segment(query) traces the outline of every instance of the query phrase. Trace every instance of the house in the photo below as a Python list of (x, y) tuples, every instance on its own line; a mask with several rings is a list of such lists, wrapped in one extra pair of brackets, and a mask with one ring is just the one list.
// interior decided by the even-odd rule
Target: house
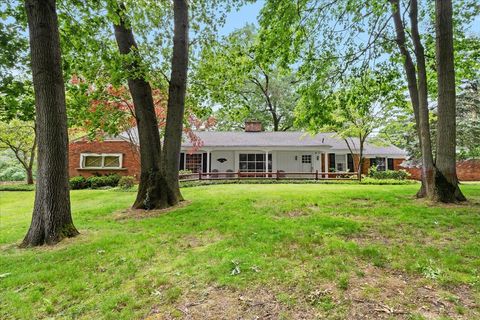
[[(191, 142), (187, 141), (183, 142), (180, 158), (180, 169), (190, 170), (194, 172), (274, 172), (278, 171), (293, 172), (356, 172), (357, 156), (352, 157), (345, 141), (335, 136), (331, 133), (321, 133), (314, 136), (303, 132), (263, 132), (261, 122), (251, 121), (245, 123), (245, 132), (226, 132), (204, 131), (194, 132), (202, 140), (202, 146), (195, 148)], [(89, 142), (83, 138), (70, 143), (70, 157), (69, 170), (71, 176), (115, 173), (139, 177), (140, 165), (137, 146), (138, 142), (136, 127), (115, 137), (110, 137), (100, 142)], [(365, 161), (361, 172), (365, 174), (370, 166), (377, 166), (379, 170), (398, 170), (407, 155), (404, 151), (392, 145), (382, 146), (366, 143), (364, 149)]]

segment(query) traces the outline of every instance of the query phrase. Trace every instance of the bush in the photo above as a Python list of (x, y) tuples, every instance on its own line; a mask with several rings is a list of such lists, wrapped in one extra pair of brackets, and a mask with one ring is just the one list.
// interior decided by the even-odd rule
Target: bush
[(0, 184), (0, 191), (31, 191), (35, 190), (35, 185), (19, 184)]
[(76, 190), (88, 188), (88, 184), (87, 179), (86, 179), (82, 176), (76, 176), (69, 179), (70, 189), (72, 190)]
[(194, 173), (190, 170), (179, 170), (179, 175), (185, 175), (192, 174)]
[(103, 187), (115, 187), (119, 184), (120, 176), (117, 174), (110, 174), (112, 175), (98, 176), (92, 176), (88, 178), (87, 177), (87, 182), (90, 188), (95, 189)]
[(380, 171), (375, 167), (371, 167), (368, 172), (368, 177), (375, 179), (387, 179), (400, 180), (404, 180), (409, 179), (410, 175), (407, 171), (403, 170), (390, 170)]
[(360, 182), (360, 184), (365, 185), (403, 185), (416, 184), (417, 182), (416, 180), (404, 179), (405, 180), (393, 179), (379, 179), (367, 177)]
[(124, 190), (126, 190), (130, 189), (134, 186), (135, 180), (135, 178), (131, 176), (122, 176), (119, 181), (118, 183), (118, 187)]

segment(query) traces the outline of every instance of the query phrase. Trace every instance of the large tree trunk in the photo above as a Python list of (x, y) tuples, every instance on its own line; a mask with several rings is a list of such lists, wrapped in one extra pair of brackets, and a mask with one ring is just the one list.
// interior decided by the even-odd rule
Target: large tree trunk
[(435, 199), (444, 202), (466, 201), (458, 185), (458, 180), (456, 172), (456, 105), (455, 82), (454, 56), (453, 39), (453, 31), (452, 4), (451, 0), (436, 0), (435, 4), (436, 18), (436, 60), (438, 80), (438, 91), (437, 152), (436, 167), (437, 167), (435, 191)]
[(422, 172), (424, 179), (424, 185), (425, 196), (429, 198), (433, 198), (434, 187), (435, 183), (435, 167), (433, 157), (429, 120), (428, 97), (428, 90), (427, 77), (424, 48), (421, 42), (418, 26), (418, 7), (417, 0), (411, 0), (410, 17), (412, 38), (414, 46), (417, 66), (418, 84), (418, 111), (421, 143), (420, 145), (422, 149)]
[(169, 93), (164, 145), (164, 162), (166, 179), (171, 189), (169, 189), (169, 197), (174, 204), (183, 200), (179, 186), (178, 176), (181, 146), (183, 127), (183, 119), (184, 113), (189, 51), (188, 34), (189, 30), (188, 9), (188, 5), (187, 0), (174, 0), (174, 34), (171, 77), (169, 87)]
[(22, 246), (36, 246), (46, 244), (54, 244), (66, 237), (72, 237), (79, 234), (73, 224), (70, 205), (68, 173), (68, 142), (66, 109), (64, 84), (61, 65), (61, 55), (55, 0), (26, 0), (25, 4), (28, 20), (30, 41), (31, 61), (35, 98), (38, 147), (38, 167), (34, 207), (31, 225), (26, 236), (22, 242)]
[[(168, 207), (170, 203), (167, 191), (167, 184), (161, 169), (161, 145), (159, 131), (150, 84), (146, 81), (139, 70), (139, 66), (138, 61), (131, 63), (128, 67), (132, 74), (139, 75), (136, 77), (130, 77), (128, 80), (129, 89), (134, 103), (140, 149), (141, 173), (139, 186), (136, 199), (132, 208), (143, 209), (156, 209)], [(131, 48), (138, 48), (134, 38), (133, 31), (126, 24), (124, 12), (122, 6), (117, 12), (119, 16), (119, 24), (114, 24), (115, 36), (118, 47), (121, 54), (137, 55), (136, 58), (139, 58), (136, 52)]]
[[(399, 0), (390, 0), (392, 7), (392, 14), (395, 26), (396, 34), (396, 41), (403, 59), (403, 64), (407, 80), (410, 98), (414, 112), (417, 134), (421, 151), (422, 151), (422, 164), (423, 162), (423, 151), (421, 123), (420, 118), (419, 95), (419, 91), (417, 85), (416, 69), (409, 51), (406, 44), (405, 30), (401, 16), (400, 9), (400, 4)], [(426, 176), (422, 168), (421, 177), (422, 185), (416, 196), (422, 198), (427, 196), (427, 185)], [(430, 179), (430, 185), (432, 185), (432, 181)]]

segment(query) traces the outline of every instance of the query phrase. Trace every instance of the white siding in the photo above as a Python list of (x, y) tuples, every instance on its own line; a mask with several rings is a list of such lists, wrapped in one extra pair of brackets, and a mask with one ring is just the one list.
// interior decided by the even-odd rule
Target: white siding
[[(236, 165), (235, 161), (239, 161), (235, 159), (234, 151), (213, 151), (210, 156), (211, 158), (211, 169), (212, 171), (216, 169), (219, 172), (227, 172), (227, 170), (230, 170), (235, 171)], [(228, 160), (222, 163), (217, 160), (222, 158)]]

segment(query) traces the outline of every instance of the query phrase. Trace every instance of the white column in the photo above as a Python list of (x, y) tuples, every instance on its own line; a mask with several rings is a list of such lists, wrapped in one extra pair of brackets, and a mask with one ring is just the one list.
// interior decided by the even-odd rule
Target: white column
[(265, 153), (265, 172), (268, 172), (268, 156), (269, 152), (267, 150)]
[(325, 161), (324, 166), (324, 171), (327, 172), (328, 172), (328, 161), (329, 161), (328, 157), (328, 153), (324, 153), (324, 157)]
[(207, 169), (207, 173), (211, 172), (210, 171), (210, 150), (207, 150), (207, 163), (206, 167)]
[(345, 165), (344, 170), (346, 173), (349, 169), (348, 168), (348, 154), (345, 154)]

